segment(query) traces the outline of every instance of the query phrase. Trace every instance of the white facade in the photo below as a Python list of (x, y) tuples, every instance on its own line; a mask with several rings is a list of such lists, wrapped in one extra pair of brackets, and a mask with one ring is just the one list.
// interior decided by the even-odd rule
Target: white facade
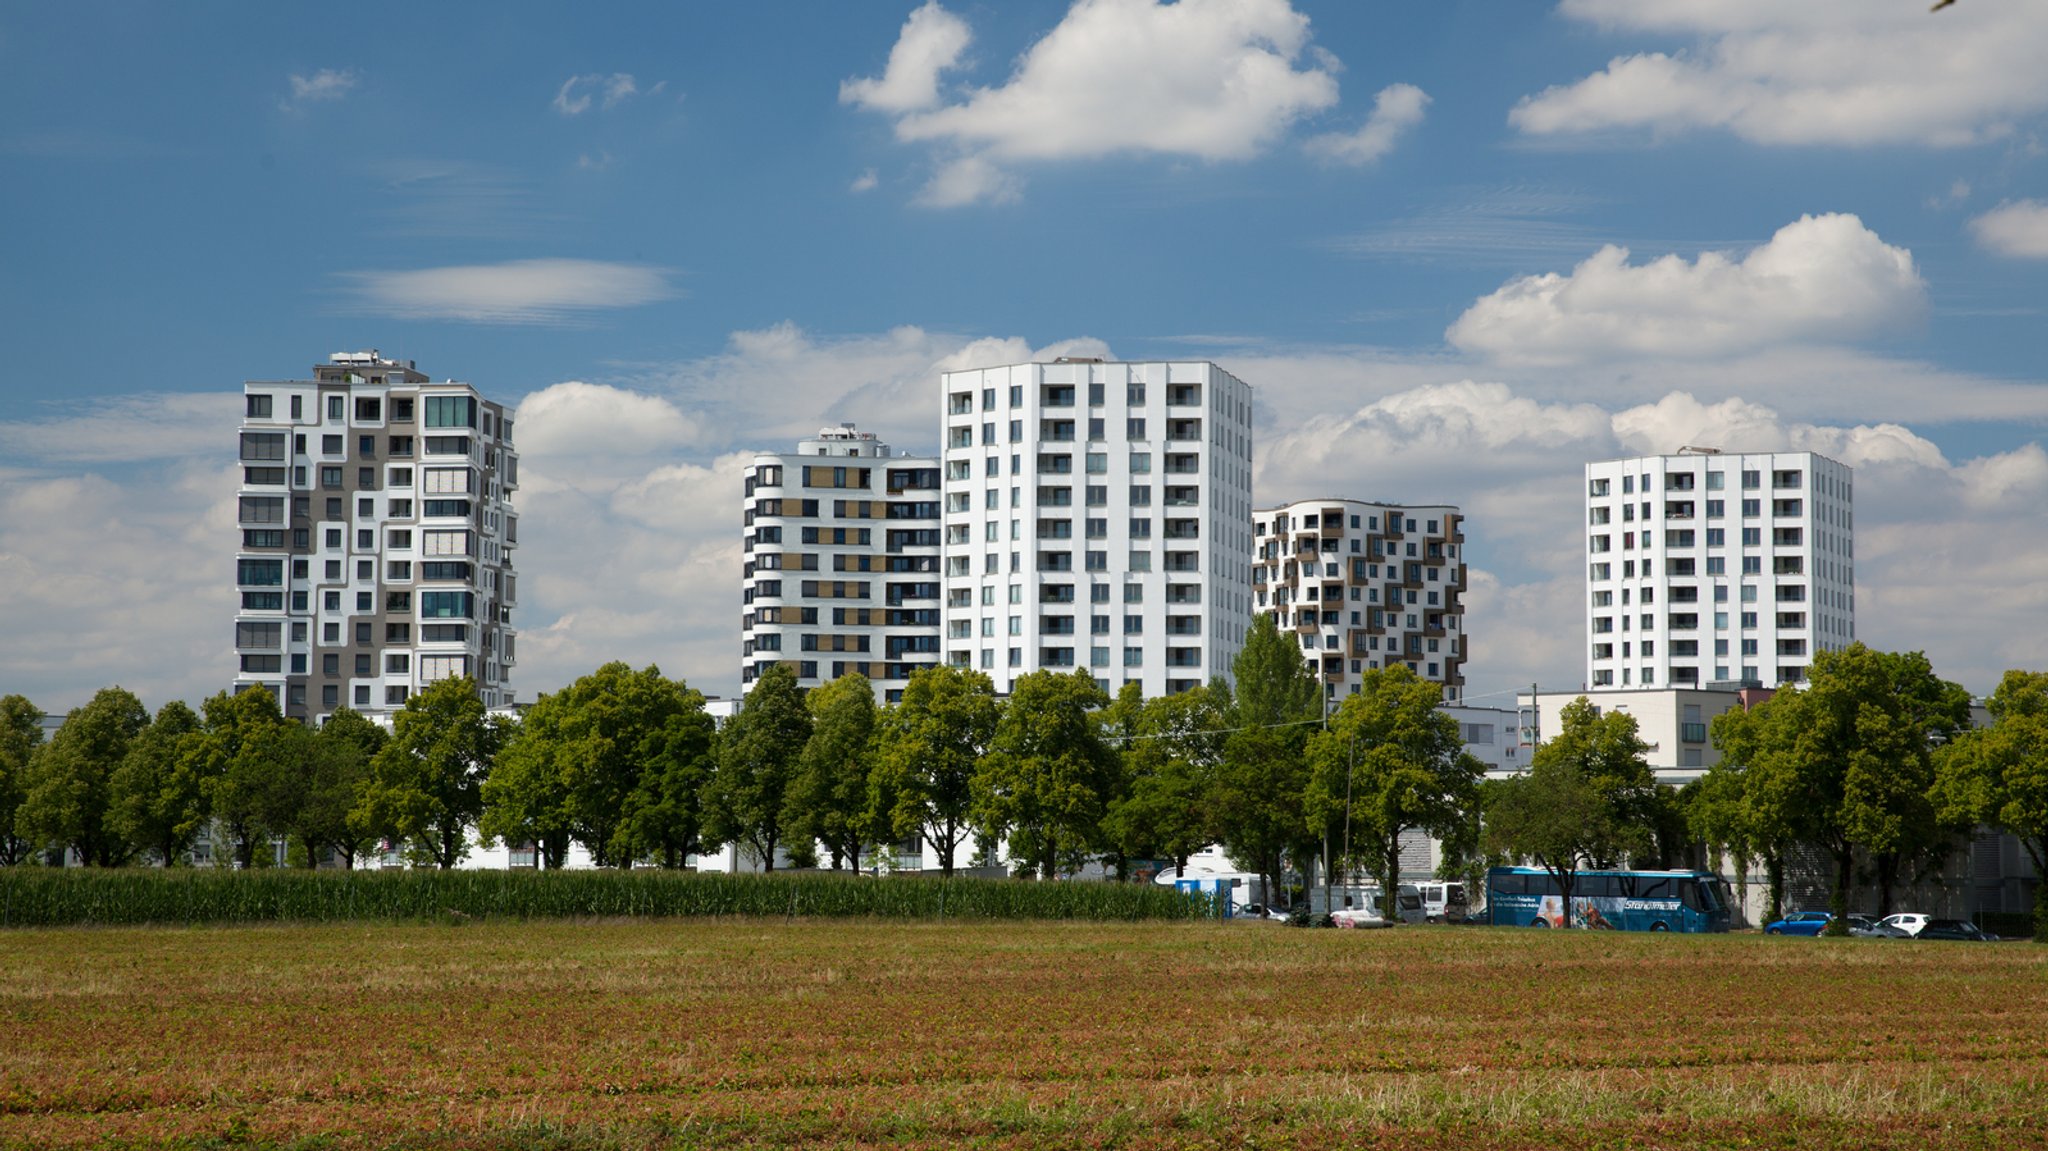
[(987, 672), (1001, 693), (1031, 670), (1087, 668), (1109, 691), (1134, 680), (1149, 697), (1179, 692), (1231, 672), (1250, 613), (1252, 398), (1250, 386), (1209, 362), (1122, 362), (1067, 358), (1056, 361), (945, 373), (941, 393), (944, 514), (943, 651), (946, 662)]
[(805, 689), (854, 672), (868, 677), (882, 702), (896, 701), (912, 671), (939, 661), (940, 467), (934, 458), (895, 454), (873, 435), (843, 424), (800, 442), (795, 453), (758, 453), (745, 473), (741, 683), (749, 691), (761, 672), (778, 661), (793, 665)]
[[(1561, 710), (1583, 696), (1603, 714), (1616, 711), (1636, 718), (1639, 737), (1649, 746), (1645, 756), (1658, 781), (1680, 787), (1700, 777), (1720, 760), (1718, 750), (1711, 741), (1712, 719), (1725, 712), (1753, 705), (1772, 695), (1771, 689), (1724, 687), (1701, 688), (1642, 688), (1592, 692), (1551, 692), (1522, 693), (1516, 698), (1526, 724), (1538, 745), (1555, 735), (1561, 726)], [(1526, 770), (1533, 748), (1526, 748), (1518, 770)]]
[(1465, 585), (1462, 516), (1454, 506), (1399, 506), (1335, 498), (1298, 501), (1254, 513), (1255, 558), (1252, 573), (1255, 610), (1270, 612), (1282, 632), (1296, 635), (1304, 657), (1316, 670), (1329, 700), (1359, 691), (1363, 672), (1403, 662), (1418, 676), (1443, 685), (1446, 699), (1458, 697), (1466, 649), (1462, 595)]
[(516, 657), (511, 611), (517, 600), (512, 556), (518, 533), (510, 498), (518, 483), (511, 419), (467, 383), (433, 381), (407, 361), (387, 360), (374, 351), (336, 354), (307, 381), (252, 381), (245, 384), (245, 417), (240, 426), (239, 547), (237, 551), (236, 690), (261, 683), (274, 692), (287, 716), (318, 722), (343, 705), (376, 717), (396, 710), (426, 684), (452, 676), (473, 676), (487, 708), (512, 704), (509, 676)]
[(1592, 463), (1586, 466), (1588, 539), (1587, 688), (1595, 692), (1640, 687), (1696, 687), (1719, 683), (1760, 683), (1767, 686), (1801, 681), (1814, 652), (1845, 648), (1854, 641), (1853, 475), (1847, 466), (1810, 452), (1727, 454), (1705, 449), (1685, 449), (1677, 454)]

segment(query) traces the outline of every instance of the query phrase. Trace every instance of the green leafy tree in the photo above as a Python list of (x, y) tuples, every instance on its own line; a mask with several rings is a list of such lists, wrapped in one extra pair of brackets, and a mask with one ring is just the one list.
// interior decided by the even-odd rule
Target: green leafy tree
[(688, 856), (701, 851), (703, 822), (702, 793), (715, 771), (717, 751), (716, 724), (706, 710), (703, 694), (672, 680), (674, 695), (664, 707), (659, 731), (647, 733), (642, 742), (643, 767), (618, 834), (621, 858), (657, 860), (662, 868), (682, 868)]
[(1062, 865), (1071, 869), (1101, 844), (1101, 818), (1118, 774), (1117, 756), (1103, 738), (1094, 713), (1110, 700), (1084, 668), (1064, 675), (1041, 669), (1018, 678), (974, 782), (976, 818), (987, 844), (1006, 839), (1013, 860), (1024, 860), (1044, 881), (1056, 878)]
[(1655, 846), (1651, 820), (1659, 802), (1658, 791), (1634, 717), (1618, 711), (1603, 715), (1583, 696), (1562, 709), (1558, 734), (1535, 750), (1528, 773), (1488, 784), (1484, 790), (1485, 834), (1488, 848), (1504, 856), (1535, 860), (1557, 883), (1567, 927), (1577, 912), (1573, 900), (1580, 870), (1612, 866)]
[[(1955, 826), (1991, 825), (2019, 839), (2040, 876), (2048, 876), (2048, 673), (2009, 670), (1987, 703), (1993, 722), (1987, 727), (1966, 732), (1936, 752), (1936, 782), (1931, 795), (1943, 820)], [(2048, 881), (2035, 885), (2035, 940), (2048, 943)]]
[(863, 849), (886, 835), (886, 827), (880, 826), (871, 793), (877, 758), (877, 714), (872, 685), (866, 677), (857, 673), (839, 677), (810, 692), (805, 700), (812, 720), (811, 732), (799, 760), (798, 771), (786, 795), (783, 819), (792, 840), (823, 843), (834, 871), (847, 862), (858, 872)]
[(279, 789), (288, 785), (288, 758), (294, 756), (294, 738), (285, 728), (299, 726), (283, 717), (275, 697), (259, 684), (235, 693), (221, 692), (202, 703), (203, 723), (200, 738), (187, 743), (185, 770), (201, 779), (213, 828), (215, 860), (246, 868), (272, 863), (269, 848), (274, 835), (284, 834), (265, 817), (276, 814)]
[(205, 790), (188, 754), (202, 735), (201, 717), (180, 700), (163, 704), (151, 724), (134, 738), (126, 755), (109, 780), (109, 824), (137, 848), (152, 854), (167, 868), (184, 861), (207, 818)]
[(11, 866), (24, 862), (30, 845), (16, 833), (16, 817), (24, 798), (31, 758), (44, 739), (40, 709), (23, 696), (11, 694), (0, 698), (0, 865)]
[(1932, 747), (1968, 725), (1968, 696), (1957, 686), (1937, 679), (1923, 654), (1877, 652), (1859, 643), (1846, 649), (1816, 653), (1803, 690), (1783, 690), (1755, 709), (1748, 769), (1755, 777), (1751, 803), (1765, 822), (1792, 828), (1797, 838), (1827, 851), (1834, 868), (1831, 932), (1845, 932), (1859, 849), (1878, 865), (1882, 911), (1889, 913), (1891, 889), (1903, 862), (1936, 852), (1955, 830), (1941, 825), (1929, 794), (1933, 786)]
[(293, 828), (306, 846), (311, 862), (316, 866), (323, 853), (332, 852), (345, 869), (354, 869), (357, 857), (374, 849), (376, 839), (357, 830), (349, 820), (371, 778), (373, 760), (391, 738), (383, 727), (354, 710), (344, 707), (331, 714), (318, 730)]
[(634, 820), (637, 808), (655, 797), (646, 786), (648, 774), (664, 774), (677, 734), (695, 718), (698, 731), (708, 728), (701, 695), (666, 677), (653, 665), (636, 672), (623, 662), (611, 662), (555, 693), (542, 696), (524, 715), (518, 734), (509, 742), (484, 789), (485, 813), (480, 827), (485, 837), (535, 841), (548, 868), (560, 867), (569, 841), (581, 842), (598, 866), (630, 866), (640, 849), (641, 825)]
[(940, 665), (913, 672), (899, 702), (881, 715), (881, 762), (894, 800), (889, 809), (895, 835), (920, 838), (936, 851), (943, 875), (952, 875), (956, 853), (971, 833), (972, 784), (978, 764), (993, 739), (1002, 710), (989, 677), (979, 671)]
[(118, 686), (101, 689), (86, 705), (72, 711), (51, 739), (36, 749), (28, 764), (21, 805), (16, 814), (17, 835), (33, 844), (59, 846), (74, 851), (85, 866), (118, 866), (128, 861), (135, 848), (110, 820), (112, 776), (126, 758), (135, 739), (147, 728), (151, 717), (137, 697)]
[(761, 674), (720, 736), (717, 769), (704, 788), (706, 838), (717, 843), (741, 842), (769, 871), (774, 869), (776, 852), (785, 839), (783, 816), (787, 793), (811, 731), (811, 718), (798, 687), (794, 669), (786, 663), (775, 663)]
[(1234, 687), (1215, 686), (1231, 731), (1226, 740), (1211, 797), (1219, 831), (1232, 859), (1241, 867), (1265, 877), (1270, 898), (1277, 898), (1288, 861), (1304, 871), (1313, 863), (1321, 837), (1309, 831), (1304, 803), (1308, 779), (1306, 747), (1324, 707), (1322, 690), (1292, 634), (1280, 632), (1270, 614), (1258, 613), (1233, 664)]
[(375, 756), (362, 795), (349, 819), (352, 833), (405, 844), (409, 856), (417, 862), (445, 869), (454, 868), (468, 853), (468, 834), (482, 815), (482, 791), (506, 734), (505, 725), (490, 718), (477, 694), (476, 683), (468, 677), (452, 677), (435, 682), (411, 697), (395, 716), (393, 737)]
[(1326, 731), (1313, 736), (1307, 749), (1311, 771), (1305, 804), (1309, 828), (1321, 833), (1334, 833), (1341, 823), (1348, 848), (1388, 894), (1397, 890), (1401, 836), (1410, 829), (1422, 830), (1439, 839), (1454, 839), (1465, 832), (1479, 803), (1478, 788), (1485, 766), (1465, 751), (1456, 719), (1440, 710), (1441, 686), (1421, 679), (1403, 664), (1365, 672), (1358, 692), (1346, 697)]
[(1126, 858), (1166, 858), (1180, 873), (1188, 868), (1188, 857), (1220, 839), (1210, 801), (1223, 759), (1223, 693), (1209, 685), (1155, 698), (1142, 698), (1138, 684), (1124, 684), (1112, 706), (1114, 732), (1122, 738), (1124, 784), (1101, 820), (1111, 844)]

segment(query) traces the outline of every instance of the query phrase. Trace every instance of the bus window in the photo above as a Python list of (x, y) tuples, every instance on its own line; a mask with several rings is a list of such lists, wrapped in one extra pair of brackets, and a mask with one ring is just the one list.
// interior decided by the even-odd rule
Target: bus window
[(1637, 877), (1637, 891), (1636, 898), (1646, 900), (1668, 900), (1674, 898), (1676, 893), (1672, 889), (1674, 877), (1643, 875)]
[(1703, 903), (1700, 885), (1697, 880), (1687, 879), (1680, 883), (1680, 899), (1683, 906), (1689, 910), (1698, 911), (1706, 910)]

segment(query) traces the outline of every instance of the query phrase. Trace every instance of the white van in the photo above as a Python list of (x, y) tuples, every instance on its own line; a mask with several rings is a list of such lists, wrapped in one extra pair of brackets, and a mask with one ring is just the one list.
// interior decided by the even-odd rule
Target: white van
[(1452, 881), (1433, 881), (1415, 885), (1419, 890), (1428, 922), (1448, 922), (1455, 923), (1464, 921), (1470, 911), (1464, 883)]

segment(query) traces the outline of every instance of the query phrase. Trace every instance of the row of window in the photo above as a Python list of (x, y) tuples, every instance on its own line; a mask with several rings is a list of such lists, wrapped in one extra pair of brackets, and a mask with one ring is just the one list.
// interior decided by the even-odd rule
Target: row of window
[[(1041, 407), (1073, 407), (1078, 393), (1075, 384), (1041, 384), (1039, 399)], [(1169, 406), (1200, 406), (1202, 402), (1202, 384), (1166, 384), (1166, 401)], [(974, 410), (974, 393), (970, 389), (949, 393), (947, 409), (949, 415), (971, 414)], [(1125, 406), (1140, 407), (1147, 403), (1148, 387), (1145, 381), (1130, 381), (1125, 384)], [(1086, 385), (1089, 407), (1106, 406), (1107, 390), (1105, 383), (1095, 382)], [(1011, 385), (1007, 391), (1008, 407), (1014, 409), (1024, 407), (1024, 385)], [(990, 387), (981, 389), (981, 411), (995, 411), (998, 389)]]
[[(1779, 469), (1771, 472), (1771, 488), (1775, 490), (1799, 490), (1802, 486), (1804, 472), (1800, 469)], [(1687, 471), (1666, 471), (1664, 488), (1666, 492), (1694, 491), (1699, 473)], [(1723, 469), (1705, 471), (1705, 491), (1725, 490), (1727, 471)], [(1762, 470), (1741, 470), (1741, 490), (1760, 490), (1762, 486)], [(1589, 496), (1597, 498), (1610, 495), (1610, 479), (1603, 477), (1589, 480)], [(1637, 478), (1633, 473), (1620, 476), (1622, 494), (1632, 494), (1637, 491)], [(1652, 489), (1652, 473), (1641, 474), (1640, 490), (1647, 495)]]

